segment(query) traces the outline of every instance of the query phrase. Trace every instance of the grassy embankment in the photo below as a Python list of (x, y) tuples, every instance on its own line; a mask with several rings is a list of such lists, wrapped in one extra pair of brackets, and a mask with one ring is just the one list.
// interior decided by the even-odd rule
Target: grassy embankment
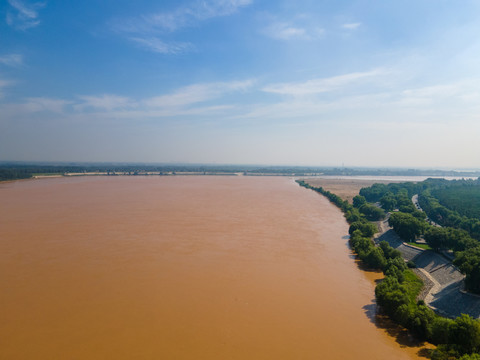
[(412, 242), (406, 242), (407, 244), (424, 249), (425, 250), (432, 250), (432, 248), (427, 244)]

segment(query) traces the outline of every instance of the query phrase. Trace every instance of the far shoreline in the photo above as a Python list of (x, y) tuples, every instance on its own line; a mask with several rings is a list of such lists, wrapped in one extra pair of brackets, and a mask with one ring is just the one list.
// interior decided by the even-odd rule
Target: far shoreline
[(102, 176), (108, 177), (129, 176), (159, 176), (163, 177), (180, 176), (225, 176), (229, 177), (233, 176), (246, 177), (290, 177), (296, 179), (302, 180), (313, 186), (321, 186), (327, 190), (335, 193), (347, 200), (351, 203), (354, 196), (358, 194), (359, 190), (363, 187), (368, 187), (376, 183), (382, 183), (386, 184), (390, 183), (413, 182), (423, 181), (428, 178), (436, 178), (449, 180), (453, 180), (469, 178), (476, 179), (476, 177), (430, 176), (420, 175), (416, 176), (394, 175), (389, 176), (381, 175), (334, 175), (316, 174), (274, 173), (259, 173), (237, 172), (233, 173), (221, 172), (179, 172), (171, 171), (169, 172), (139, 172), (135, 173), (129, 172), (81, 172), (57, 174), (40, 174), (27, 178), (0, 180), (0, 184), (8, 183), (18, 181), (59, 178), (87, 177)]

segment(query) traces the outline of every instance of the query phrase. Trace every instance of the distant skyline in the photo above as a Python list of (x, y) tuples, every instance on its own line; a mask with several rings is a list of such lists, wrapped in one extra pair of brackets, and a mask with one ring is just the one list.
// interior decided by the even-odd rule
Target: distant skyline
[(427, 0), (387, 2), (372, 1), (252, 0), (129, 1), (115, 0), (70, 2), (56, 1), (5, 0), (0, 3), (0, 161), (133, 162), (160, 163), (253, 164), (316, 166), (418, 167), (472, 169), (480, 166), (480, 1)]

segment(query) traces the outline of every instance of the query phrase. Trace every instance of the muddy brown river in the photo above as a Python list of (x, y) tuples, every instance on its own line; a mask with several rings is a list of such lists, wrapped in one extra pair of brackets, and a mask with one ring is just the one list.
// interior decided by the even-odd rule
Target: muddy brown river
[(339, 210), (318, 194), (300, 187), (292, 179), (280, 177), (223, 177), (197, 176), (151, 177), (86, 177), (31, 180), (0, 184), (0, 359), (352, 359), (416, 359), (420, 348), (403, 345), (391, 332), (375, 323), (374, 282), (381, 276), (359, 270), (347, 245), (348, 226)]

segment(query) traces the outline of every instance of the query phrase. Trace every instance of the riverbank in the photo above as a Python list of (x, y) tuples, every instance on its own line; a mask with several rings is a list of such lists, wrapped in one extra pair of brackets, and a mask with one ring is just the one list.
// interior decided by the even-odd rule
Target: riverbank
[[(347, 221), (350, 225), (349, 232), (350, 236), (349, 244), (358, 257), (368, 268), (382, 271), (385, 277), (375, 288), (375, 297), (383, 312), (400, 325), (412, 332), (418, 340), (431, 340), (429, 324), (436, 317), (432, 310), (416, 300), (423, 286), (423, 282), (410, 270), (399, 252), (384, 241), (376, 246), (372, 236), (379, 230), (375, 224), (367, 220), (366, 216), (357, 208), (335, 194), (320, 187), (313, 187), (304, 181), (298, 180), (299, 185), (315, 191), (325, 196), (334, 204), (342, 210)], [(441, 324), (436, 324), (435, 329), (439, 328)]]
[[(476, 317), (463, 313), (454, 319), (450, 319), (436, 307), (436, 315), (433, 309), (431, 298), (436, 294), (444, 301), (452, 293), (456, 298), (449, 305), (466, 309), (469, 305), (462, 304), (458, 296), (463, 293), (455, 288), (464, 280), (457, 281), (458, 270), (445, 258), (437, 253), (404, 243), (396, 237), (396, 233), (388, 226), (397, 214), (393, 212), (387, 225), (388, 218), (379, 224), (380, 233), (373, 246), (371, 224), (366, 219), (368, 207), (362, 204), (353, 206), (335, 194), (320, 187), (316, 188), (303, 181), (297, 181), (300, 185), (311, 189), (325, 196), (342, 210), (350, 226), (350, 244), (360, 259), (374, 269), (381, 269), (386, 276), (375, 288), (376, 300), (386, 314), (397, 323), (405, 327), (416, 337), (438, 345), (437, 349), (430, 352), (431, 358), (437, 360), (458, 359), (471, 359), (470, 354), (475, 358), (480, 355), (480, 323)], [(409, 266), (423, 263), (422, 269), (416, 269), (424, 274), (420, 277), (407, 270), (405, 260)], [(419, 301), (417, 297), (422, 295), (422, 286), (424, 298), (429, 302), (429, 308), (424, 301)], [(424, 287), (421, 278), (428, 278), (428, 291)], [(365, 189), (361, 194), (372, 198)], [(362, 197), (355, 198), (357, 205)], [(403, 200), (401, 194), (398, 201)], [(399, 246), (393, 248), (392, 243)]]
[[(475, 296), (463, 291), (463, 283), (464, 277), (459, 270), (440, 254), (407, 244), (397, 235), (389, 225), (387, 220), (375, 222), (380, 232), (374, 235), (374, 239), (377, 245), (382, 241), (386, 241), (392, 247), (400, 251), (405, 261), (413, 261), (417, 267), (414, 271), (424, 282), (424, 287), (418, 297), (426, 303), (432, 309), (443, 316), (454, 318), (464, 313), (476, 318), (480, 318), (480, 300)], [(321, 187), (337, 195), (351, 203), (354, 196), (358, 195), (361, 188), (370, 186), (376, 183), (382, 183), (403, 182), (403, 179), (394, 181), (388, 180), (340, 179), (325, 179), (306, 179), (305, 182), (314, 187)], [(412, 200), (418, 209), (418, 201)]]

